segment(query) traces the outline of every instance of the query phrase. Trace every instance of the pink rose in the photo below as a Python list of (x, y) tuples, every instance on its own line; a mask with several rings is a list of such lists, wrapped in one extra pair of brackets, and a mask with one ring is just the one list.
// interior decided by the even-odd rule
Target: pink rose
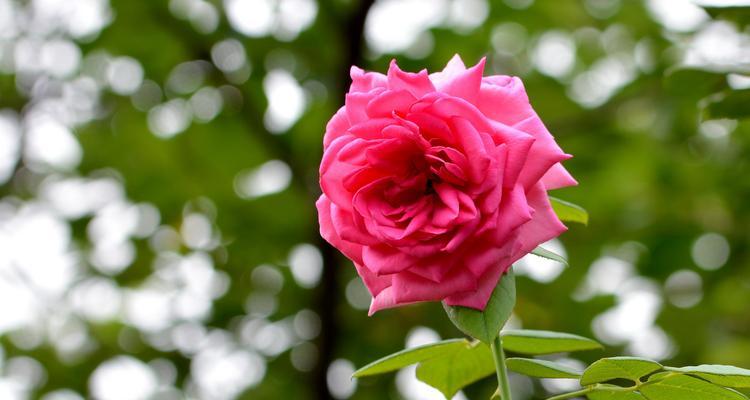
[(483, 77), (485, 59), (467, 70), (459, 56), (455, 56), (441, 72), (430, 74), (425, 70), (415, 73), (404, 72), (392, 61), (387, 76), (351, 67), (352, 84), (343, 105), (328, 123), (324, 139), (324, 153), (320, 168), (320, 182), (323, 193), (317, 202), (321, 235), (354, 262), (358, 272), (373, 297), (370, 314), (382, 309), (422, 301), (438, 301), (483, 310), (498, 281), (514, 262), (542, 243), (559, 235), (566, 230), (551, 208), (546, 190), (575, 185), (575, 181), (559, 162), (571, 157), (562, 151), (530, 105), (520, 78), (505, 76)]

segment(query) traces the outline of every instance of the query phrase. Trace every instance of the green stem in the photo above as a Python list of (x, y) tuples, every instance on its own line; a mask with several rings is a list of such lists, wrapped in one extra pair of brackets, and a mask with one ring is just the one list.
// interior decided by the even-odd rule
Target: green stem
[(578, 391), (567, 393), (562, 394), (548, 398), (547, 400), (560, 400), (569, 399), (586, 395), (588, 393), (594, 390), (594, 388), (592, 387), (587, 387), (589, 388), (585, 388)]
[(494, 358), (500, 394), (502, 400), (512, 400), (506, 365), (505, 360), (505, 356), (502, 345), (502, 338), (499, 336), (494, 339), (491, 347)]

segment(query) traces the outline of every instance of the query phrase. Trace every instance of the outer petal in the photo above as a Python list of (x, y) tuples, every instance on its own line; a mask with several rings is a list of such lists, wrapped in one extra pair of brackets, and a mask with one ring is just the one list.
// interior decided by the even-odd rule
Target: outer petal
[(324, 194), (333, 202), (347, 211), (351, 210), (352, 195), (344, 187), (344, 179), (359, 168), (358, 166), (338, 161), (338, 153), (348, 144), (355, 139), (348, 135), (339, 137), (332, 142), (327, 150), (324, 152), (319, 171), (320, 175), (320, 185)]
[(346, 133), (347, 129), (351, 126), (347, 114), (346, 109), (343, 105), (327, 123), (326, 130), (323, 141), (325, 151), (332, 141)]
[(408, 272), (404, 272), (394, 275), (392, 281), (394, 293), (394, 297), (397, 303), (409, 303), (425, 301), (439, 301), (452, 294), (475, 290), (477, 287), (477, 280), (468, 269), (461, 268), (455, 268), (445, 276), (444, 280), (438, 283), (433, 281)]
[(375, 72), (366, 72), (356, 66), (352, 66), (350, 70), (350, 74), (352, 82), (349, 92), (351, 93), (358, 92), (368, 92), (373, 89), (379, 87), (387, 88), (387, 79), (385, 75)]
[(455, 54), (447, 64), (445, 68), (440, 72), (433, 73), (428, 76), (438, 90), (442, 90), (443, 85), (462, 72), (466, 70), (465, 64), (459, 55)]
[(486, 58), (482, 58), (476, 65), (468, 69), (458, 72), (454, 72), (438, 86), (439, 90), (445, 93), (462, 98), (473, 103), (476, 99), (479, 92), (486, 61)]
[(483, 79), (480, 92), (477, 98), (477, 105), (480, 110), (490, 118), (507, 125), (512, 125), (529, 117), (533, 114), (533, 110), (529, 102), (526, 92), (520, 79), (516, 77), (504, 76), (491, 76)]
[(509, 270), (513, 264), (506, 259), (500, 259), (495, 268), (488, 268), (484, 275), (479, 280), (479, 285), (476, 290), (462, 293), (448, 297), (443, 301), (450, 306), (460, 306), (472, 308), (479, 310), (484, 310), (491, 295), (494, 289), (500, 281), (502, 275)]
[(427, 71), (423, 70), (418, 73), (409, 73), (401, 70), (395, 60), (392, 60), (387, 74), (388, 82), (388, 87), (392, 90), (406, 90), (416, 97), (419, 98), (430, 92), (434, 92), (435, 88), (429, 78)]
[(371, 295), (371, 296), (375, 297), (376, 296), (391, 286), (391, 276), (385, 276), (381, 277), (374, 274), (368, 270), (368, 269), (357, 263), (354, 263), (358, 274), (362, 279)]
[(370, 246), (364, 247), (362, 254), (363, 264), (366, 268), (378, 276), (395, 274), (404, 271), (412, 266), (416, 263), (416, 259), (398, 250), (386, 245), (381, 245), (377, 246)]
[(577, 185), (578, 183), (560, 163), (557, 163), (545, 173), (541, 180), (547, 190), (551, 190), (571, 186)]
[(519, 228), (516, 233), (518, 247), (514, 249), (514, 253), (510, 262), (514, 262), (534, 249), (541, 244), (549, 240), (558, 236), (567, 230), (552, 209), (547, 193), (542, 183), (537, 183), (531, 190), (527, 192), (528, 203), (535, 211), (531, 220)]
[(564, 153), (557, 144), (538, 116), (534, 115), (513, 126), (519, 130), (530, 134), (536, 139), (531, 148), (528, 155), (528, 159), (519, 177), (519, 181), (524, 187), (529, 188), (541, 179), (552, 167), (560, 162), (570, 158), (571, 156)]
[(356, 263), (362, 263), (362, 246), (358, 244), (343, 240), (339, 235), (334, 226), (331, 211), (332, 204), (325, 194), (320, 196), (316, 203), (316, 207), (318, 211), (318, 217), (320, 228), (320, 233), (322, 237), (332, 245), (338, 249), (346, 256)]

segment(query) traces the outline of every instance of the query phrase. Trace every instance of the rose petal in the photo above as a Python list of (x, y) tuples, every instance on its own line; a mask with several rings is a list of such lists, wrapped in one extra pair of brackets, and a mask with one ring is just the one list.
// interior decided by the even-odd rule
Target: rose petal
[(406, 90), (408, 91), (417, 98), (419, 98), (430, 92), (434, 92), (435, 88), (429, 78), (427, 71), (423, 70), (418, 73), (410, 73), (402, 71), (398, 66), (395, 59), (392, 60), (387, 74), (388, 86), (391, 90)]
[(475, 101), (479, 92), (486, 61), (486, 58), (483, 57), (476, 65), (468, 69), (459, 72), (455, 70), (446, 80), (442, 81), (438, 87), (439, 90), (450, 95), (460, 97), (471, 102)]
[(469, 291), (476, 290), (478, 284), (476, 279), (469, 270), (462, 268), (453, 268), (440, 283), (419, 276), (408, 271), (396, 274), (392, 276), (392, 285), (394, 292), (394, 298), (397, 303), (410, 303), (424, 301), (438, 301), (453, 294)]
[(552, 190), (570, 186), (574, 186), (579, 184), (559, 162), (550, 168), (544, 175), (541, 180), (547, 190)]
[(414, 258), (398, 250), (386, 245), (378, 245), (376, 246), (365, 246), (362, 251), (363, 265), (372, 272), (379, 276), (395, 274), (405, 270), (413, 266), (416, 261)]
[(466, 70), (465, 64), (459, 55), (455, 54), (446, 65), (444, 69), (440, 72), (436, 72), (429, 75), (430, 79), (438, 90), (442, 90), (442, 85), (461, 73)]
[(387, 85), (387, 79), (385, 75), (375, 72), (366, 72), (356, 66), (352, 66), (350, 70), (350, 74), (352, 81), (349, 91), (350, 93), (357, 92), (368, 92), (373, 89), (379, 87), (385, 88)]
[(323, 141), (324, 145), (324, 150), (327, 149), (332, 141), (346, 133), (347, 130), (351, 125), (348, 118), (345, 106), (342, 106), (327, 123), (326, 130)]
[(514, 250), (512, 261), (513, 262), (525, 255), (541, 244), (549, 240), (558, 236), (568, 229), (559, 219), (552, 208), (546, 191), (540, 182), (532, 187), (527, 193), (528, 205), (534, 209), (533, 217), (530, 221), (519, 227), (516, 236), (520, 247)]
[(371, 99), (366, 106), (366, 112), (371, 117), (389, 117), (394, 112), (405, 114), (411, 105), (415, 103), (417, 99), (407, 90), (388, 90)]
[(507, 125), (512, 125), (527, 118), (533, 114), (533, 110), (530, 104), (522, 82), (519, 78), (507, 76), (492, 76), (483, 78), (476, 104), (483, 114), (490, 118)]
[(315, 204), (318, 211), (318, 217), (320, 228), (320, 233), (322, 237), (332, 245), (341, 251), (347, 257), (356, 262), (362, 262), (362, 256), (363, 248), (361, 245), (344, 240), (339, 236), (335, 228), (331, 213), (332, 202), (324, 195), (321, 195)]
[(535, 115), (516, 124), (514, 128), (530, 134), (536, 139), (529, 151), (528, 158), (519, 177), (519, 182), (528, 188), (538, 182), (552, 166), (571, 157), (563, 152), (557, 144), (552, 136), (538, 117)]

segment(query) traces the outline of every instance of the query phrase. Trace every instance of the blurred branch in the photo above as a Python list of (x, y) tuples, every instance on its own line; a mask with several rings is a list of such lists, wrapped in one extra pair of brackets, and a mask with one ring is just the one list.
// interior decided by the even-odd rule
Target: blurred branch
[[(324, 265), (322, 280), (318, 293), (317, 308), (321, 316), (320, 357), (314, 372), (316, 399), (332, 399), (327, 386), (327, 368), (333, 360), (339, 334), (339, 329), (336, 314), (340, 298), (339, 271), (336, 250), (321, 238), (316, 231), (317, 243), (323, 255)], [(375, 0), (361, 0), (345, 22), (339, 25), (343, 28), (339, 35), (345, 42), (346, 55), (340, 68), (337, 87), (342, 99), (350, 82), (349, 70), (352, 65), (361, 65), (363, 57), (363, 41), (365, 20), (369, 11)]]
[[(321, 400), (332, 398), (327, 386), (327, 370), (334, 357), (339, 335), (339, 329), (336, 314), (341, 297), (339, 291), (339, 272), (341, 265), (337, 251), (320, 236), (317, 224), (313, 224), (309, 238), (321, 251), (324, 266), (321, 282), (316, 292), (315, 308), (321, 319), (321, 331), (319, 337), (319, 358), (315, 368), (311, 374), (313, 398)], [(317, 182), (308, 184), (308, 180), (310, 169), (301, 161), (296, 158), (287, 138), (269, 133), (265, 128), (262, 119), (263, 111), (261, 106), (254, 102), (247, 84), (240, 110), (249, 132), (259, 139), (272, 156), (285, 162), (293, 172), (292, 185), (309, 195), (309, 204), (312, 208), (319, 194)], [(348, 16), (337, 15), (337, 25), (341, 30), (336, 34), (341, 38), (345, 53), (341, 65), (336, 73), (336, 90), (343, 98), (350, 81), (349, 72), (350, 66), (362, 64), (363, 58), (363, 47), (364, 25), (368, 12), (375, 0), (361, 0)], [(170, 21), (163, 26), (173, 31), (181, 40), (191, 44), (194, 58), (210, 61), (210, 51), (214, 41), (212, 37), (199, 34), (186, 25), (174, 20), (165, 7), (154, 4), (154, 12), (160, 19)], [(312, 210), (313, 215), (317, 214), (316, 210)]]

